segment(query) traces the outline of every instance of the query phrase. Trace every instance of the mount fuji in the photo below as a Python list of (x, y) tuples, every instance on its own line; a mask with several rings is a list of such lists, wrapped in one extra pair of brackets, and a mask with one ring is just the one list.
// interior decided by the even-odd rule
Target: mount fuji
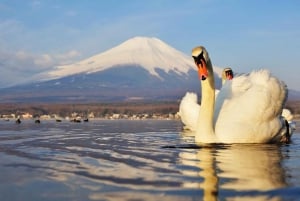
[[(160, 40), (156, 38), (140, 37), (134, 37), (104, 52), (78, 62), (72, 64), (61, 66), (57, 66), (50, 70), (33, 76), (28, 83), (0, 90), (2, 94), (0, 101), (40, 101), (44, 102), (59, 101), (78, 101), (82, 102), (93, 101), (112, 101), (137, 100), (176, 100), (182, 97), (186, 91), (199, 92), (199, 82), (192, 58), (179, 51)], [(214, 67), (215, 75), (220, 79), (216, 79), (218, 88), (221, 83), (221, 68)]]
[(186, 75), (194, 66), (192, 59), (184, 54), (173, 48), (160, 40), (156, 38), (136, 37), (126, 41), (119, 45), (109, 50), (86, 59), (74, 64), (62, 66), (59, 66), (49, 72), (43, 73), (40, 78), (46, 77), (44, 79), (55, 79), (75, 74), (84, 73), (89, 74), (109, 69), (109, 68), (126, 65), (129, 66), (138, 66), (143, 68), (149, 72), (152, 75), (158, 78), (161, 78), (158, 72), (156, 71), (158, 68), (167, 73), (173, 71), (179, 75)]

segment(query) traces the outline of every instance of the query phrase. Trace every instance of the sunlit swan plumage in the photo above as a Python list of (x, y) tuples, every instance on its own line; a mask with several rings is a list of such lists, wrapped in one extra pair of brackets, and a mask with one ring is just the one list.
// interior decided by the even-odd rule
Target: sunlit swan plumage
[(246, 75), (241, 75), (225, 83), (215, 101), (215, 92), (213, 70), (210, 58), (205, 48), (200, 46), (193, 49), (192, 54), (196, 64), (201, 82), (202, 91), (201, 106), (199, 114), (195, 138), (195, 143), (259, 143), (280, 142), (282, 133), (286, 129), (281, 117), (282, 109), (287, 97), (287, 89), (285, 84), (275, 77), (267, 70), (262, 70), (254, 71)]
[[(200, 107), (198, 103), (198, 98), (196, 93), (191, 92), (187, 92), (180, 102), (178, 115), (179, 115), (181, 120), (184, 125), (184, 130), (196, 131), (197, 125), (197, 121), (199, 113)], [(233, 73), (231, 68), (224, 68), (222, 74), (222, 84), (224, 84), (227, 80), (231, 80), (233, 77)], [(215, 93), (216, 97), (219, 92), (219, 90), (215, 88)]]
[(200, 109), (200, 105), (198, 103), (198, 98), (196, 93), (191, 92), (187, 92), (180, 102), (178, 115), (179, 115), (181, 120), (184, 125), (184, 128), (185, 130), (196, 131), (197, 125), (197, 121), (199, 114)]

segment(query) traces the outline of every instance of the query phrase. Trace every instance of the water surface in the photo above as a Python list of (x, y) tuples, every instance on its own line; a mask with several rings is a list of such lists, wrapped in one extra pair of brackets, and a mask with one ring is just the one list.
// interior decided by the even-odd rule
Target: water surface
[(44, 121), (40, 124), (36, 124), (32, 121), (23, 121), (19, 126), (13, 122), (0, 121), (0, 200), (97, 200), (250, 200), (297, 200), (300, 195), (300, 136), (298, 131), (294, 134), (292, 143), (288, 145), (217, 145), (195, 148), (193, 138), (181, 132), (182, 125), (179, 121), (157, 120), (132, 121), (127, 120), (99, 120), (82, 123)]

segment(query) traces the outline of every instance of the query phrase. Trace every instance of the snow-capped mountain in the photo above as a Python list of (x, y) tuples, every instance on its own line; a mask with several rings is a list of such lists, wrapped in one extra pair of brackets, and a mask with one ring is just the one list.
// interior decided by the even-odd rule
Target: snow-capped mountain
[[(28, 97), (29, 94), (39, 100), (85, 100), (89, 99), (98, 100), (114, 100), (112, 99), (124, 100), (136, 98), (147, 99), (177, 99), (182, 97), (186, 91), (199, 92), (199, 82), (192, 58), (177, 50), (156, 38), (138, 37), (134, 37), (113, 48), (101, 53), (73, 64), (56, 67), (49, 71), (38, 74), (31, 79), (36, 81), (27, 85), (16, 86), (5, 91), (15, 98), (24, 96)], [(214, 67), (215, 72), (220, 78), (222, 69)], [(216, 79), (217, 86), (220, 86), (220, 79)]]
[(40, 75), (41, 79), (47, 80), (60, 78), (76, 74), (83, 73), (89, 74), (105, 70), (114, 67), (123, 65), (130, 66), (139, 66), (147, 70), (152, 75), (161, 78), (159, 74), (156, 72), (156, 68), (161, 69), (168, 74), (171, 70), (179, 75), (186, 75), (194, 66), (192, 59), (188, 56), (170, 46), (156, 38), (139, 37), (135, 37), (128, 40), (119, 45), (104, 52), (70, 65), (59, 66), (52, 70), (44, 73)]

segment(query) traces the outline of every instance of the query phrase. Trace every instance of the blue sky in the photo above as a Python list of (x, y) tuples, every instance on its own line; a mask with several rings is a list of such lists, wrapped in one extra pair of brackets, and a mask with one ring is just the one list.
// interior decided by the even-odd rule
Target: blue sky
[(267, 68), (287, 83), (288, 87), (292, 89), (300, 90), (300, 11), (300, 1), (296, 0), (283, 1), (275, 0), (253, 0), (249, 1), (243, 0), (188, 0), (184, 1), (168, 0), (153, 0), (149, 1), (137, 0), (92, 0), (88, 1), (76, 0), (0, 0), (0, 84), (13, 79), (18, 79), (50, 68), (54, 66), (70, 63), (83, 59), (111, 48), (126, 40), (135, 36), (157, 37), (177, 49), (189, 55), (193, 47), (199, 45), (206, 46), (214, 65), (222, 67), (230, 66), (237, 72), (248, 72), (254, 69)]

